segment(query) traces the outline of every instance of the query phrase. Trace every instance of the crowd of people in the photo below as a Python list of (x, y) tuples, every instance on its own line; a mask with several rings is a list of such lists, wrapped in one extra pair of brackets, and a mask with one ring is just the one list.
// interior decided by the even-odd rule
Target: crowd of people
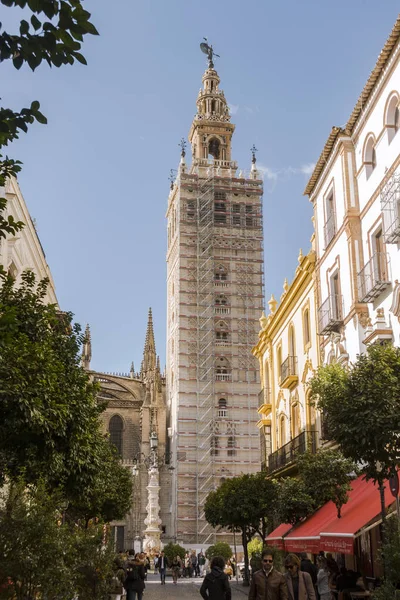
[[(287, 555), (284, 562), (285, 573), (283, 574), (274, 567), (274, 560), (272, 550), (263, 550), (261, 561), (261, 568), (252, 574), (248, 600), (325, 600), (350, 600), (350, 592), (365, 590), (360, 574), (339, 566), (331, 555), (322, 553), (317, 558), (317, 564), (313, 563), (305, 553)], [(231, 600), (231, 590), (229, 580), (236, 575), (237, 566), (233, 558), (226, 562), (222, 557), (213, 557), (210, 563), (204, 553), (187, 552), (183, 559), (178, 555), (169, 561), (163, 551), (154, 556), (154, 570), (159, 573), (161, 585), (165, 585), (167, 570), (171, 570), (173, 583), (176, 586), (180, 577), (192, 578), (203, 577), (200, 593), (205, 600)], [(121, 553), (114, 561), (114, 572), (112, 600), (121, 600), (126, 592), (126, 600), (142, 600), (148, 571), (151, 567), (150, 557), (143, 553), (135, 553), (131, 550), (126, 557)]]

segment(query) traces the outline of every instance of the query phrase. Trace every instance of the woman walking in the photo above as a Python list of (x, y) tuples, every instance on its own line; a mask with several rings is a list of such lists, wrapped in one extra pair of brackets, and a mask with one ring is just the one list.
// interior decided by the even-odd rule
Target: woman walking
[(182, 565), (181, 557), (178, 554), (172, 561), (171, 565), (173, 582), (175, 584), (177, 584), (177, 580), (179, 576)]
[(126, 577), (124, 582), (124, 586), (127, 592), (127, 600), (142, 600), (143, 596), (143, 591), (145, 588), (145, 573), (143, 561), (142, 561), (138, 552), (132, 562), (128, 562), (126, 570)]
[(285, 565), (286, 571), (285, 577), (289, 595), (289, 600), (316, 600), (315, 591), (310, 574), (306, 572), (300, 571), (300, 559), (294, 554), (289, 554), (285, 560)]
[(330, 600), (331, 594), (329, 584), (329, 571), (327, 567), (327, 562), (325, 558), (321, 556), (317, 560), (319, 570), (317, 574), (317, 587), (320, 598), (320, 600)]

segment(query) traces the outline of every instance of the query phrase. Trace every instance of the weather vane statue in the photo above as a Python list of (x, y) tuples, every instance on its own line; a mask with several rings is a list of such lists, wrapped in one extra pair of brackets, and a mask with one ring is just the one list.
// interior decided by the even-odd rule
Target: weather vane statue
[(213, 60), (214, 56), (219, 58), (220, 56), (214, 52), (212, 45), (208, 45), (208, 39), (206, 38), (202, 38), (206, 41), (200, 44), (200, 48), (203, 53), (207, 55), (208, 59), (208, 64), (209, 68), (214, 68), (214, 64)]

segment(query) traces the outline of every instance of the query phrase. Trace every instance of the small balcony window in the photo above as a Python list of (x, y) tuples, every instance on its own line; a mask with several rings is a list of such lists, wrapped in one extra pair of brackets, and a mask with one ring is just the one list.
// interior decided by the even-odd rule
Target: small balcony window
[(372, 257), (358, 274), (357, 276), (358, 282), (358, 293), (360, 302), (371, 302), (381, 294), (390, 284), (390, 280), (388, 274), (388, 269), (387, 258), (385, 252), (375, 252)]

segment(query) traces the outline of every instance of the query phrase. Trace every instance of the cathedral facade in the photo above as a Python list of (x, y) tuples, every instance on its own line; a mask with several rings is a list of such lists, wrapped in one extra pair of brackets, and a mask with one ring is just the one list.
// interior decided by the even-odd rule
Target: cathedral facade
[(165, 542), (172, 538), (171, 509), (172, 470), (170, 464), (170, 453), (168, 437), (168, 413), (166, 403), (166, 385), (165, 376), (161, 373), (159, 358), (157, 357), (154, 337), (152, 313), (150, 308), (142, 364), (139, 372), (135, 372), (133, 364), (129, 373), (123, 374), (104, 373), (90, 370), (91, 350), (90, 328), (86, 328), (86, 342), (83, 349), (82, 362), (93, 378), (100, 386), (99, 400), (104, 400), (108, 405), (102, 415), (104, 430), (109, 433), (110, 440), (116, 447), (126, 468), (131, 470), (133, 477), (133, 493), (131, 510), (123, 520), (112, 523), (117, 550), (136, 548), (140, 545), (144, 530), (147, 513), (148, 493), (148, 472), (151, 454), (150, 441), (151, 436), (156, 436), (158, 444), (157, 451), (160, 467), (160, 498), (161, 540)]
[(237, 169), (237, 164), (231, 157), (231, 143), (235, 127), (230, 121), (229, 108), (223, 92), (219, 87), (220, 79), (214, 67), (211, 54), (197, 100), (197, 111), (189, 133), (192, 158), (191, 165), (187, 166), (184, 141), (177, 179), (171, 186), (168, 203), (167, 298), (167, 400), (171, 421), (171, 446), (174, 464), (172, 498), (173, 529), (176, 539), (187, 544), (210, 544), (216, 541), (231, 541), (231, 535), (225, 532), (215, 532), (205, 521), (204, 506), (208, 493), (213, 490), (227, 477), (260, 471), (260, 443), (256, 425), (259, 388), (258, 364), (250, 352), (258, 332), (258, 319), (263, 309), (263, 268), (262, 181), (257, 171), (254, 151), (251, 172), (247, 175)]

